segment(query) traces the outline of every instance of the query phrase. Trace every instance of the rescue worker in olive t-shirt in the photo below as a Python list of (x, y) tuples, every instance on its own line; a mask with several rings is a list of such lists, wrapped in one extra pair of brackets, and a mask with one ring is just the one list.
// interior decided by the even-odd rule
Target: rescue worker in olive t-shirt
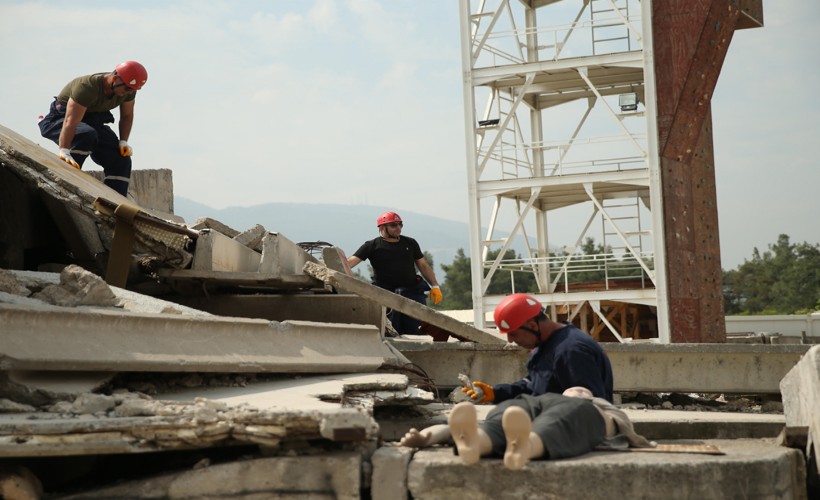
[[(55, 142), (59, 149), (58, 157), (79, 170), (88, 156), (104, 169), (104, 183), (122, 195), (127, 195), (130, 180), (132, 147), (127, 143), (132, 129), (136, 94), (147, 81), (147, 72), (143, 65), (135, 61), (127, 61), (120, 64), (111, 72), (77, 77), (66, 85), (52, 103), (49, 112), (39, 123), (41, 135)], [(116, 120), (110, 111), (119, 107), (119, 137), (106, 125)]]

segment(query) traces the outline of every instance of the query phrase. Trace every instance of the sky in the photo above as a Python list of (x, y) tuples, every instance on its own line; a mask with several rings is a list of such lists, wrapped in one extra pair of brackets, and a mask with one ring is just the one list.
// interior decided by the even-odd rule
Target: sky
[[(76, 76), (109, 70), (127, 58), (142, 62), (150, 72), (148, 82), (138, 95), (130, 143), (134, 149), (134, 168), (172, 168), (175, 194), (217, 208), (284, 202), (375, 205), (468, 222), (467, 183), (458, 9), (456, 0), (378, 0), (112, 1), (0, 0), (0, 123), (56, 153), (56, 146), (40, 137), (36, 123), (62, 86)], [(763, 251), (783, 232), (794, 242), (820, 243), (820, 168), (813, 146), (820, 138), (820, 104), (812, 93), (820, 88), (820, 34), (813, 28), (820, 19), (820, 2), (797, 0), (764, 1), (765, 28), (736, 31), (712, 101), (722, 263), (725, 269), (737, 267), (756, 247)]]

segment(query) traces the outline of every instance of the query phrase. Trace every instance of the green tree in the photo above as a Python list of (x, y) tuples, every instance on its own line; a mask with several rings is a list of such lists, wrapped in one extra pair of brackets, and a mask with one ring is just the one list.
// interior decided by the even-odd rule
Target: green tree
[[(471, 259), (466, 256), (463, 249), (459, 249), (450, 265), (442, 264), (441, 266), (445, 273), (445, 278), (443, 284), (444, 300), (439, 305), (441, 309), (469, 309), (473, 308), (472, 299)], [(513, 292), (513, 284), (515, 292), (537, 292), (537, 287), (534, 275), (529, 271), (524, 270), (520, 271), (498, 270), (494, 275), (488, 288), (488, 294), (508, 294)], [(505, 259), (520, 259), (512, 249), (508, 249), (505, 253)], [(500, 250), (488, 252), (488, 260), (494, 259), (499, 255)]]
[(445, 273), (442, 285), (443, 296), (443, 300), (439, 305), (441, 309), (451, 310), (452, 309), (472, 309), (472, 294), (470, 260), (464, 253), (463, 249), (459, 248), (451, 264), (442, 264), (441, 267)]
[(820, 245), (807, 243), (791, 244), (788, 236), (782, 233), (775, 244), (769, 245), (769, 249), (761, 254), (757, 248), (753, 249), (751, 260), (746, 260), (736, 270), (724, 271), (723, 276), (725, 309), (727, 314), (790, 314), (807, 312), (815, 309), (820, 301)]

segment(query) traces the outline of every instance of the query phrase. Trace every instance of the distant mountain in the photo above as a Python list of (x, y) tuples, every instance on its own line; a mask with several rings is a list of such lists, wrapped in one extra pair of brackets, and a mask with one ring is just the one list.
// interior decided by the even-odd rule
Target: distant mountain
[[(347, 255), (353, 254), (363, 242), (377, 236), (376, 221), (377, 215), (392, 208), (375, 206), (295, 203), (274, 203), (245, 207), (230, 207), (222, 209), (215, 209), (201, 203), (177, 196), (174, 200), (174, 212), (192, 224), (198, 217), (210, 217), (238, 231), (243, 231), (259, 224), (265, 227), (268, 231), (277, 232), (297, 243), (302, 242), (325, 241), (343, 249)], [(438, 278), (443, 279), (443, 272), (439, 269), (440, 264), (451, 264), (459, 247), (469, 256), (469, 224), (401, 210), (400, 214), (405, 222), (404, 233), (420, 242), (422, 250), (432, 254)]]

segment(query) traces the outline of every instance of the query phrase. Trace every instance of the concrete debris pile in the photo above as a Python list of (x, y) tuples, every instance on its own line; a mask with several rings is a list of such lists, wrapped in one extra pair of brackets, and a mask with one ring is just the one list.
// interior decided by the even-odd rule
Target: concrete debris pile
[[(4, 498), (401, 498), (602, 497), (724, 498), (742, 494), (760, 498), (806, 498), (801, 489), (806, 481), (804, 456), (816, 456), (817, 379), (816, 353), (784, 387), (777, 384), (807, 350), (807, 346), (740, 345), (605, 345), (613, 366), (616, 393), (669, 393), (659, 406), (673, 410), (626, 409), (638, 432), (655, 439), (715, 440), (725, 456), (597, 453), (567, 461), (536, 461), (512, 475), (495, 459), (481, 461), (465, 480), (465, 467), (448, 447), (419, 451), (389, 445), (408, 430), (446, 421), (450, 406), (436, 397), (459, 385), (459, 374), (490, 382), (511, 382), (523, 378), (528, 351), (505, 343), (506, 337), (477, 329), (408, 300), (352, 278), (341, 250), (323, 243), (321, 256), (260, 225), (240, 232), (206, 216), (189, 225), (174, 216), (170, 171), (134, 171), (129, 199), (117, 195), (88, 173), (76, 170), (10, 130), (0, 127), (0, 495)], [(671, 396), (676, 393), (772, 394), (783, 391), (790, 449), (772, 443), (783, 425), (784, 415), (674, 411), (675, 406), (709, 405), (717, 401)], [(385, 339), (387, 306), (423, 321), (426, 335)]]
[[(403, 408), (432, 402), (434, 394), (411, 386), (406, 374), (373, 372), (385, 366), (394, 372), (409, 362), (387, 345), (375, 325), (335, 324), (294, 321), (281, 322), (219, 316), (109, 286), (99, 277), (77, 266), (67, 266), (60, 274), (0, 270), (0, 322), (3, 326), (0, 355), (0, 455), (27, 466), (0, 479), (0, 487), (69, 492), (88, 477), (60, 482), (28, 459), (178, 451), (222, 454), (224, 449), (241, 448), (252, 460), (241, 467), (255, 468), (258, 459), (269, 466), (277, 455), (293, 467), (296, 456), (324, 456), (324, 476), (332, 475), (340, 452), (344, 471), (359, 470), (379, 443), (379, 426), (373, 416), (378, 409)], [(340, 497), (357, 498), (362, 484), (356, 480), (351, 487), (320, 481), (313, 487)], [(167, 383), (174, 372), (178, 382)], [(212, 494), (221, 490), (213, 485)]]

